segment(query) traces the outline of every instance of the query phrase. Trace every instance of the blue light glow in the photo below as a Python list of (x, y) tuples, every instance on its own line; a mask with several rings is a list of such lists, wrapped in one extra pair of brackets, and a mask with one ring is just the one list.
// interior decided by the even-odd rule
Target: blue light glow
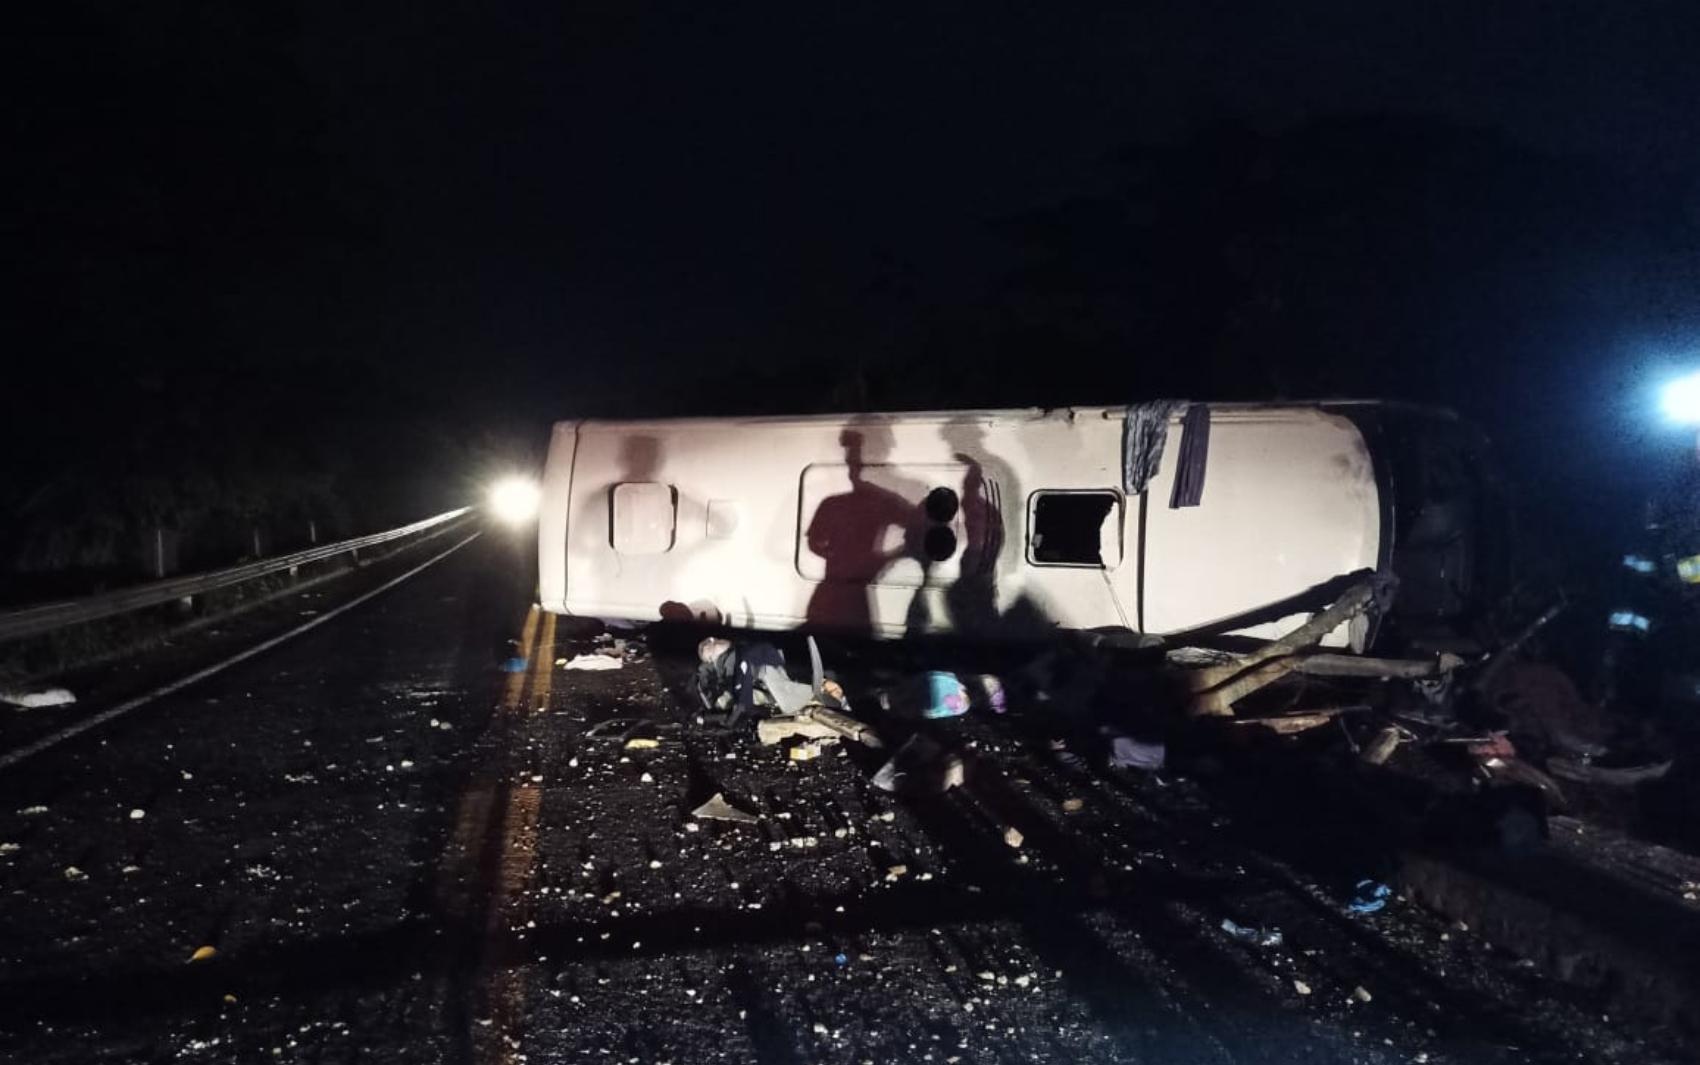
[(1650, 628), (1650, 621), (1646, 617), (1627, 610), (1620, 610), (1611, 613), (1608, 620), (1608, 625), (1612, 630), (1646, 633)]
[(1685, 425), (1700, 425), (1700, 371), (1669, 381), (1661, 390), (1660, 405), (1666, 418), (1675, 423)]

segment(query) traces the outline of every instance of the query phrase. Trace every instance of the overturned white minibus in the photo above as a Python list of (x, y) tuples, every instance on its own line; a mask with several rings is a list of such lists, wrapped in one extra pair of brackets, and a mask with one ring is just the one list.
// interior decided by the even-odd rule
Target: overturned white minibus
[[(1442, 437), (1458, 435), (1456, 420), (1442, 413), (1377, 403), (1318, 402), (1278, 405), (1155, 403), (1116, 407), (621, 421), (567, 421), (555, 425), (544, 472), (539, 527), (540, 602), (553, 612), (638, 621), (677, 618), (765, 630), (809, 629), (887, 637), (952, 633), (975, 638), (1021, 638), (1059, 627), (1157, 634), (1208, 633), (1273, 638), (1292, 630), (1320, 606), (1305, 596), (1361, 570), (1398, 572), (1403, 607), (1438, 618), (1468, 609), (1477, 565), (1472, 524), (1479, 492), (1468, 455)], [(1326, 643), (1364, 649), (1379, 619), (1370, 615), (1332, 633)]]

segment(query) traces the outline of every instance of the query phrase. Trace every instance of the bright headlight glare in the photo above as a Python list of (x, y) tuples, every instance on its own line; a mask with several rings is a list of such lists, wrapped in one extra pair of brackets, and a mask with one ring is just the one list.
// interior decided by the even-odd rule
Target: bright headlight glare
[(1661, 408), (1666, 418), (1676, 423), (1686, 425), (1700, 425), (1700, 371), (1671, 381), (1664, 386), (1660, 399)]
[(489, 501), (492, 512), (501, 520), (514, 525), (522, 524), (536, 518), (539, 502), (539, 489), (535, 482), (525, 478), (516, 476), (503, 479), (491, 487)]

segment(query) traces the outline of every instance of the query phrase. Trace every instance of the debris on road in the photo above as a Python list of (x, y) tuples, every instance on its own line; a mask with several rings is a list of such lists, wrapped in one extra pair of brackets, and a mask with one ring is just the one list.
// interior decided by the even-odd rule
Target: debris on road
[(1373, 765), (1384, 765), (1398, 747), (1404, 738), (1402, 731), (1396, 726), (1389, 725), (1381, 728), (1363, 748), (1359, 757), (1363, 762)]
[(1281, 735), (1291, 735), (1306, 732), (1326, 725), (1342, 714), (1367, 710), (1366, 706), (1354, 705), (1304, 711), (1265, 717), (1236, 717), (1233, 724), (1241, 726), (1261, 726)]
[(875, 731), (865, 723), (845, 713), (825, 707), (817, 706), (810, 709), (809, 716), (837, 732), (841, 736), (873, 749), (879, 749), (884, 746), (883, 742)]
[(1280, 947), (1283, 943), (1283, 935), (1279, 930), (1258, 928), (1243, 926), (1228, 918), (1224, 918), (1220, 926), (1223, 931), (1237, 940), (1257, 946), (1269, 948)]
[(770, 746), (791, 738), (814, 739), (842, 736), (839, 730), (809, 714), (800, 714), (761, 719), (757, 724), (758, 741), (763, 745)]
[(79, 882), (86, 881), (88, 877), (87, 873), (75, 866), (67, 866), (63, 871), (63, 876), (67, 881), (74, 882)]
[(210, 945), (204, 945), (199, 947), (193, 952), (188, 960), (191, 964), (209, 960), (215, 957), (218, 953), (217, 948)]
[(1307, 996), (1312, 993), (1312, 989), (1309, 984), (1302, 980), (1294, 978), (1293, 983), (1294, 990), (1301, 996)]
[(1144, 742), (1106, 728), (1102, 732), (1109, 740), (1108, 764), (1114, 768), (1153, 771), (1161, 770), (1165, 765), (1166, 747), (1163, 742)]
[(1281, 638), (1270, 642), (1252, 654), (1218, 665), (1187, 671), (1185, 679), (1192, 693), (1187, 712), (1192, 716), (1234, 716), (1234, 703), (1296, 670), (1303, 657), (1297, 653), (1316, 643), (1336, 628), (1361, 615), (1386, 594), (1388, 579), (1380, 575), (1367, 575), (1335, 598), (1333, 603)]
[(1381, 911), (1386, 905), (1386, 901), (1392, 894), (1391, 888), (1386, 883), (1366, 878), (1358, 882), (1354, 888), (1354, 894), (1347, 904), (1347, 908), (1351, 913), (1366, 914)]
[(824, 738), (808, 740), (791, 747), (787, 752), (789, 760), (798, 762), (815, 760), (820, 757), (825, 747), (837, 743), (837, 736), (828, 739)]
[(912, 678), (895, 688), (881, 693), (878, 698), (881, 709), (899, 719), (918, 720), (936, 720), (960, 716), (969, 710), (968, 688), (956, 674), (942, 671), (930, 671)]
[(1674, 762), (1669, 760), (1643, 765), (1618, 767), (1601, 766), (1583, 760), (1560, 757), (1548, 758), (1547, 769), (1552, 776), (1577, 782), (1619, 788), (1634, 787), (1644, 782), (1661, 779), (1668, 773)]
[(885, 791), (921, 794), (939, 794), (962, 784), (965, 778), (964, 764), (960, 755), (947, 750), (926, 736), (917, 734), (907, 742), (877, 771), (872, 779), (874, 785)]
[(567, 671), (606, 671), (623, 669), (624, 659), (596, 653), (578, 655), (558, 663)]
[(1372, 1001), (1372, 995), (1368, 990), (1361, 986), (1356, 986), (1351, 995), (1352, 999), (1362, 1003), (1367, 1003)]
[(760, 820), (757, 816), (733, 806), (724, 799), (723, 793), (715, 793), (711, 798), (690, 812), (692, 817), (707, 820), (714, 820), (738, 823), (754, 823)]
[(996, 714), (1004, 714), (1007, 709), (1007, 694), (1002, 679), (994, 674), (975, 674), (964, 678), (964, 684), (967, 689), (971, 709), (986, 710)]
[(14, 691), (0, 692), (0, 701), (8, 704), (20, 710), (52, 707), (73, 704), (77, 701), (75, 695), (66, 688), (52, 688), (33, 692), (24, 692)]

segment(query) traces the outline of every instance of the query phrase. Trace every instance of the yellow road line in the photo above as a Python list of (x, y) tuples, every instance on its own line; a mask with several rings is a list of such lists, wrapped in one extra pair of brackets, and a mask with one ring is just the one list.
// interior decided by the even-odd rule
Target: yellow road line
[[(528, 910), (527, 894), (536, 874), (537, 828), (543, 792), (539, 783), (526, 779), (510, 789), (503, 820), (499, 866), (490, 905), (487, 934), (503, 936), (505, 925), (521, 926)], [(488, 999), (492, 1023), (479, 1060), (512, 1065), (518, 1061), (526, 1011), (526, 981), (523, 966), (514, 963), (492, 974)], [(527, 677), (531, 713), (547, 712), (554, 676), (553, 661), (556, 615), (544, 612), (533, 640), (527, 640), (531, 665)], [(509, 712), (520, 712), (519, 695), (504, 701)]]
[[(534, 643), (538, 632), (538, 622), (541, 610), (534, 604), (528, 612), (522, 628), (519, 644), (520, 654), (528, 659), (529, 665), (527, 669), (509, 674), (504, 687), (503, 708), (510, 711), (517, 709), (526, 683), (533, 675), (538, 657)], [(548, 615), (552, 621), (553, 615)]]

